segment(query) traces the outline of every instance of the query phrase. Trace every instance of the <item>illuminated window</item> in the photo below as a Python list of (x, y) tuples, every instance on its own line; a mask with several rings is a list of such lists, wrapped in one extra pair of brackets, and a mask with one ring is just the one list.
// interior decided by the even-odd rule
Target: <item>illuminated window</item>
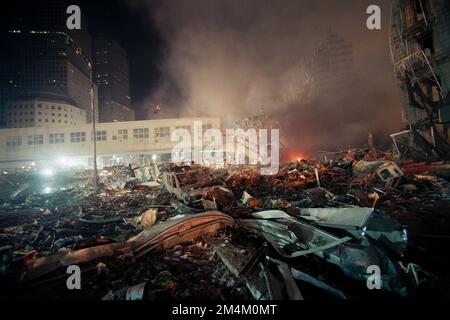
[(71, 135), (70, 142), (72, 143), (76, 143), (85, 142), (86, 140), (86, 133), (84, 132), (74, 132), (69, 135)]
[(49, 134), (49, 143), (52, 144), (57, 144), (64, 143), (64, 133), (55, 133), (53, 134)]
[(107, 139), (107, 132), (105, 131), (96, 131), (96, 141), (106, 141)]
[(28, 145), (42, 145), (43, 143), (43, 135), (29, 135), (28, 138)]
[(149, 129), (147, 128), (140, 128), (136, 129), (133, 129), (133, 138), (136, 139), (148, 139), (149, 137)]
[(6, 143), (8, 147), (14, 147), (22, 145), (22, 137), (20, 136), (17, 136), (13, 137), (8, 137)]
[(113, 140), (127, 140), (128, 138), (128, 130), (126, 129), (118, 129), (117, 133), (118, 134), (113, 136)]
[(162, 127), (158, 128), (155, 128), (154, 133), (155, 137), (158, 138), (165, 138), (170, 137), (170, 127)]

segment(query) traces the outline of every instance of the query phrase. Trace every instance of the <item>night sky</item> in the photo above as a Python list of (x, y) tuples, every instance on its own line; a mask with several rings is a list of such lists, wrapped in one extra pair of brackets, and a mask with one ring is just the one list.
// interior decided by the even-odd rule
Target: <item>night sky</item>
[[(233, 126), (234, 122), (260, 113), (262, 109), (281, 122), (288, 143), (297, 149), (307, 152), (326, 149), (331, 150), (365, 144), (368, 132), (375, 134), (375, 143), (389, 140), (389, 134), (402, 130), (400, 90), (397, 85), (389, 52), (390, 0), (184, 0), (76, 0), (88, 22), (91, 35), (107, 33), (124, 47), (129, 57), (132, 106), (136, 111), (137, 119), (211, 116), (220, 118), (224, 128)], [(353, 45), (353, 60), (359, 86), (339, 93), (338, 102), (320, 100), (309, 102), (301, 96), (297, 100), (279, 104), (279, 97), (286, 96), (294, 82), (302, 90), (306, 63), (313, 55), (314, 50), (333, 31)], [(378, 4), (382, 11), (382, 30), (370, 31), (366, 28), (367, 6)], [(156, 105), (161, 105), (161, 110), (156, 116), (153, 112)]]
[(163, 54), (163, 50), (162, 41), (157, 30), (155, 29), (147, 12), (140, 10), (133, 10), (127, 5), (126, 1), (120, 0), (80, 0), (79, 4), (83, 14), (88, 17), (89, 29), (92, 36), (99, 33), (105, 33), (110, 35), (122, 45), (127, 52), (130, 64), (130, 87), (133, 106), (142, 104), (144, 99), (150, 95), (152, 91), (157, 85), (161, 76), (158, 66), (162, 60)]

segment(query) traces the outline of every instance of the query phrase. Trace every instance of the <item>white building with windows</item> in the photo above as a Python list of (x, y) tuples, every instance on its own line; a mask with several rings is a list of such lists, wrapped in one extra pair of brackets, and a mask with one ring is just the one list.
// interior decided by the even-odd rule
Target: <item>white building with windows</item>
[(36, 127), (46, 127), (77, 126), (86, 124), (86, 112), (83, 110), (75, 106), (67, 99), (61, 97), (61, 99), (40, 97), (33, 98), (27, 98), (10, 101), (7, 105), (6, 113), (7, 125), (5, 125), (9, 128)]
[[(96, 127), (97, 152), (99, 165), (112, 165), (122, 163), (133, 163), (136, 159), (159, 160), (170, 160), (172, 149), (178, 142), (171, 140), (171, 133), (176, 129), (187, 129), (193, 134), (195, 121), (201, 122), (203, 131), (212, 128), (221, 129), (220, 118), (200, 117), (202, 118), (186, 118), (100, 123)], [(91, 165), (93, 152), (92, 133), (92, 124), (83, 124), (83, 125), (54, 127), (49, 126), (0, 129), (0, 166), (4, 168), (11, 168), (34, 163), (46, 163), (58, 160), (78, 166)]]

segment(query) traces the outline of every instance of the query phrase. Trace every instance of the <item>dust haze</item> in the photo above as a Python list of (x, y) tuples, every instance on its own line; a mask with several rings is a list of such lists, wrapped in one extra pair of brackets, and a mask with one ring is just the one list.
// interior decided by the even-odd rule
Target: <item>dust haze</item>
[[(368, 132), (375, 134), (375, 143), (382, 144), (390, 134), (401, 129), (401, 103), (389, 56), (389, 32), (390, 2), (386, 0), (381, 1), (349, 0), (294, 0), (290, 1), (260, 0), (175, 0), (167, 1), (133, 0), (130, 5), (136, 10), (146, 10), (152, 23), (156, 25), (164, 43), (164, 60), (160, 63), (161, 80), (159, 86), (140, 108), (148, 116), (155, 118), (183, 116), (219, 116), (224, 127), (231, 126), (234, 121), (265, 112), (280, 121), (285, 144), (306, 154), (319, 150), (335, 150), (349, 146), (364, 146)], [(314, 48), (332, 32), (340, 35), (353, 45), (353, 59), (358, 85), (330, 100), (322, 98), (308, 99), (310, 89), (304, 82), (307, 62), (311, 59)], [(366, 8), (373, 3), (382, 8), (382, 30), (371, 31), (366, 28)], [(155, 115), (151, 111), (158, 103), (161, 107), (161, 113)]]

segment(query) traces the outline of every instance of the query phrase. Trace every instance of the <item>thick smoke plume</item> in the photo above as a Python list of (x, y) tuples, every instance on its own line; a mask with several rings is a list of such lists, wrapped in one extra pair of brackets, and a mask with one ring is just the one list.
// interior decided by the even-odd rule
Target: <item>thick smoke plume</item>
[[(348, 146), (363, 145), (369, 131), (374, 134), (376, 142), (380, 143), (387, 135), (400, 129), (401, 104), (389, 56), (389, 44), (388, 40), (390, 8), (390, 1), (340, 0), (295, 0), (289, 1), (259, 0), (188, 0), (154, 1), (137, 0), (133, 3), (135, 10), (148, 10), (149, 18), (157, 27), (165, 44), (164, 50), (165, 58), (161, 65), (162, 80), (158, 89), (150, 96), (142, 107), (151, 117), (153, 106), (160, 104), (162, 110), (156, 117), (183, 116), (219, 116), (225, 127), (232, 125), (234, 121), (264, 112), (277, 118), (281, 123), (285, 143), (297, 150), (307, 153), (324, 149), (334, 150)], [(305, 84), (307, 61), (311, 60), (313, 49), (331, 32), (337, 33), (353, 45), (355, 72), (358, 78), (358, 86), (340, 93), (330, 101), (322, 98), (311, 100), (306, 98), (308, 91)], [(366, 8), (371, 4), (378, 4), (382, 10), (382, 31), (371, 31), (366, 28)]]

